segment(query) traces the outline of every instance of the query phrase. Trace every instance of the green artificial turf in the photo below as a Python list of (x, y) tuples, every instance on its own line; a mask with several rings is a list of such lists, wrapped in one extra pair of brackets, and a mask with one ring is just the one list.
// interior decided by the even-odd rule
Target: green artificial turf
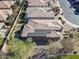
[(50, 59), (79, 59), (79, 55), (64, 55), (64, 56), (53, 57)]
[(79, 59), (79, 55), (65, 55), (64, 57), (63, 55), (61, 59)]
[(2, 39), (0, 36), (0, 45), (1, 45), (3, 40)]

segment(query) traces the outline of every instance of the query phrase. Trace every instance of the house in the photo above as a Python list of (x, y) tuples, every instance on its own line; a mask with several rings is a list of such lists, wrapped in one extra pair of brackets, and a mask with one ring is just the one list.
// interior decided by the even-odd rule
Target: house
[(15, 1), (9, 1), (5, 0), (7, 1), (0, 1), (0, 5), (1, 3), (0, 8), (1, 9), (10, 9), (11, 5), (13, 5)]
[(8, 16), (9, 15), (13, 14), (12, 13), (11, 5), (15, 4), (14, 3), (14, 1), (6, 1), (8, 0), (4, 1), (3, 0), (1, 1), (0, 2), (0, 36), (4, 38), (6, 33), (8, 29), (3, 28), (5, 23)]
[(8, 16), (9, 15), (13, 14), (12, 13), (11, 5), (13, 5), (14, 1), (9, 1), (5, 0), (7, 1), (0, 1), (0, 17), (1, 15), (4, 19), (5, 21)]
[[(11, 4), (12, 6), (14, 1), (0, 1), (0, 5), (1, 3), (0, 8), (0, 18), (2, 19), (0, 21), (4, 20), (2, 21), (6, 21), (7, 17), (12, 14)], [(0, 23), (1, 23), (2, 22), (0, 22)]]
[[(60, 32), (59, 32), (55, 30), (60, 30), (62, 28), (61, 25), (58, 25), (59, 23), (55, 21), (48, 21), (50, 20), (46, 21), (50, 23), (48, 24), (49, 23), (41, 23), (43, 22), (39, 23), (40, 22), (40, 18), (37, 22), (37, 19), (36, 22), (32, 20), (29, 21), (28, 24), (25, 25), (21, 36), (24, 37), (48, 37), (52, 38), (56, 37), (60, 37)], [(42, 21), (44, 22), (44, 20)]]
[(60, 38), (60, 31), (62, 28), (63, 27), (61, 21), (56, 19), (54, 16), (54, 15), (53, 11), (49, 11), (50, 8), (49, 7), (43, 8), (33, 7), (35, 8), (28, 7), (26, 13), (25, 19), (27, 20), (28, 18), (28, 23), (25, 25), (24, 26), (21, 36), (22, 37), (42, 37), (55, 38)]

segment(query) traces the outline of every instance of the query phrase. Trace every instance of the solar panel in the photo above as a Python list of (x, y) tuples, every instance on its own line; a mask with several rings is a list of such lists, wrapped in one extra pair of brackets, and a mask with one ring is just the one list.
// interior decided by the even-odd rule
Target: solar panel
[(36, 33), (28, 33), (28, 36), (40, 36), (45, 37), (46, 35), (46, 33), (40, 33), (42, 32), (38, 33), (34, 32)]
[(40, 33), (47, 33), (47, 34), (51, 33), (51, 29), (36, 29), (35, 32)]

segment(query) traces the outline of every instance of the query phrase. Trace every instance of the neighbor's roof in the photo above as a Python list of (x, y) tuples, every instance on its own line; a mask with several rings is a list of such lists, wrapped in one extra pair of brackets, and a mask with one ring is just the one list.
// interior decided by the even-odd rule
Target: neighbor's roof
[(4, 24), (5, 21), (4, 20), (2, 16), (0, 14), (0, 30)]
[(1, 14), (2, 14), (1, 16), (0, 14), (0, 29), (1, 29), (4, 24), (5, 20), (4, 19), (6, 17), (5, 14), (3, 19), (3, 15), (2, 17), (3, 14), (1, 13), (0, 13)]
[(7, 20), (5, 19), (9, 16), (0, 10), (0, 14), (4, 21), (5, 20)]
[(4, 38), (6, 33), (8, 30), (9, 29), (1, 29), (0, 31), (0, 35), (3, 39)]
[(0, 1), (0, 9), (6, 8), (5, 9), (9, 7), (3, 2), (5, 1)]
[(5, 19), (0, 15), (0, 21)]
[(14, 1), (0, 1), (0, 9), (9, 9), (12, 4), (14, 4)]
[(0, 16), (0, 30), (4, 24), (4, 22), (2, 16)]

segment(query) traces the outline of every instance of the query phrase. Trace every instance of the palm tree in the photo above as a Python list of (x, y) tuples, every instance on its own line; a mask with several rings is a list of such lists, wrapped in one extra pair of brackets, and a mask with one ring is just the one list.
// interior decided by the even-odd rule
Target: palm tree
[(20, 0), (20, 4), (23, 3), (23, 0)]
[(55, 5), (52, 9), (55, 14), (56, 17), (60, 12), (60, 8), (56, 6)]

